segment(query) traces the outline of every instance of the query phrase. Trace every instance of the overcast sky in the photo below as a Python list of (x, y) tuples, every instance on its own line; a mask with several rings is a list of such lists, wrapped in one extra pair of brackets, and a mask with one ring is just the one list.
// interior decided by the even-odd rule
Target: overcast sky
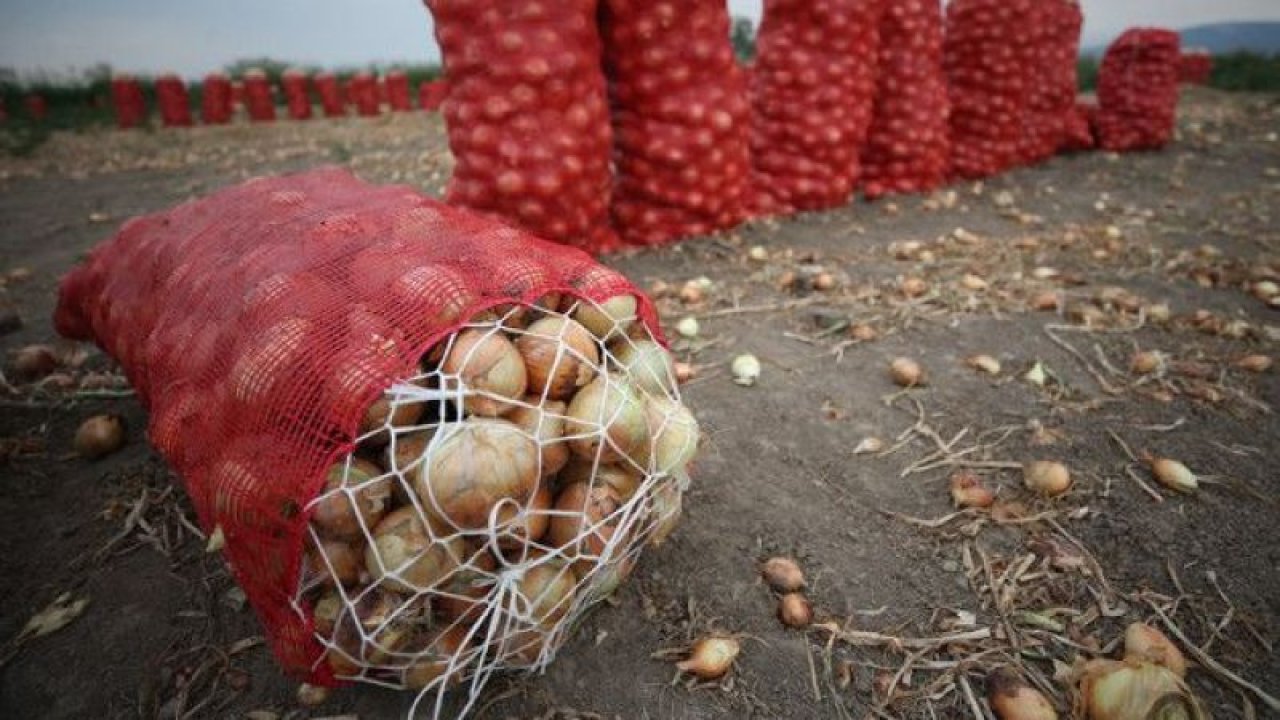
[[(0, 0), (0, 67), (15, 68), (26, 74), (40, 69), (63, 73), (105, 61), (118, 69), (139, 72), (175, 71), (195, 77), (240, 58), (266, 56), (300, 63), (341, 67), (373, 63), (426, 62), (438, 59), (427, 11), (417, 0)], [(1267, 19), (1280, 21), (1280, 0), (1083, 0), (1086, 14), (1085, 45), (1101, 44), (1131, 24), (1155, 24), (1177, 28), (1213, 21)], [(763, 0), (727, 0), (735, 14), (758, 18)]]

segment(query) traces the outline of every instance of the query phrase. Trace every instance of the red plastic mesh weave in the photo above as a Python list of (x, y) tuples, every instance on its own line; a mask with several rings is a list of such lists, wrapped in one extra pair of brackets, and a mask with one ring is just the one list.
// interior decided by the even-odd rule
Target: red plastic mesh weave
[(312, 106), (308, 91), (308, 80), (305, 74), (298, 70), (288, 70), (282, 76), (281, 83), (285, 98), (289, 117), (294, 120), (308, 120), (312, 115)]
[(368, 117), (377, 116), (380, 110), (376, 79), (368, 72), (358, 72), (348, 80), (347, 89), (348, 100), (356, 109), (359, 115)]
[(113, 77), (111, 81), (111, 94), (113, 108), (119, 129), (129, 129), (142, 125), (146, 117), (146, 106), (141, 86), (137, 79), (132, 76), (120, 74)]
[(406, 73), (401, 70), (392, 70), (387, 73), (385, 80), (388, 105), (393, 112), (405, 112), (413, 110), (413, 105), (410, 82)]
[(163, 124), (167, 127), (188, 127), (192, 125), (193, 121), (188, 92), (184, 82), (181, 78), (173, 74), (165, 74), (157, 78), (155, 82), (156, 98)]
[(935, 0), (899, 0), (889, 2), (881, 19), (878, 79), (873, 119), (861, 157), (865, 195), (873, 198), (889, 193), (908, 193), (929, 191), (945, 183), (950, 160), (949, 97), (942, 62), (943, 42), (941, 5)]
[(847, 202), (860, 177), (859, 157), (872, 117), (878, 63), (880, 18), (885, 4), (880, 0), (772, 0), (766, 3), (758, 37), (751, 91), (753, 108), (752, 161), (755, 175), (757, 211), (762, 214), (778, 214), (835, 207)]
[(326, 117), (341, 117), (345, 115), (346, 109), (342, 89), (336, 76), (328, 72), (316, 73), (313, 79), (313, 83), (320, 100), (322, 111)]
[(330, 464), (353, 451), (356, 430), (364, 411), (393, 380), (414, 376), (423, 353), (473, 315), (499, 303), (530, 302), (552, 291), (598, 301), (626, 293), (640, 298), (641, 318), (659, 338), (653, 305), (626, 279), (577, 250), (546, 242), (465, 209), (452, 208), (403, 186), (376, 187), (362, 183), (344, 170), (328, 168), (291, 176), (253, 180), (163, 212), (131, 220), (63, 280), (54, 322), (61, 335), (95, 342), (120, 362), (150, 416), (148, 432), (153, 443), (182, 478), (204, 529), (223, 528), (225, 555), (260, 620), (284, 669), (315, 682), (332, 683), (327, 664), (312, 671), (321, 649), (312, 636), (311, 619), (292, 610), (308, 517), (302, 510), (322, 490)]
[(951, 98), (952, 173), (964, 178), (981, 178), (1005, 172), (1018, 164), (1025, 120), (1030, 101), (1040, 0), (953, 0), (947, 7), (944, 58)]
[(1055, 155), (1066, 143), (1075, 115), (1076, 99), (1078, 92), (1078, 61), (1081, 29), (1083, 25), (1083, 13), (1076, 0), (1041, 0), (1041, 19), (1034, 48), (1035, 56), (1030, 98), (1022, 142), (1021, 162), (1029, 164), (1041, 162)]
[(27, 115), (33, 120), (38, 122), (43, 120), (47, 117), (48, 111), (48, 106), (47, 99), (42, 95), (33, 93), (24, 96), (24, 105)]
[(1099, 145), (1109, 151), (1128, 151), (1161, 148), (1173, 138), (1179, 92), (1180, 38), (1176, 32), (1151, 27), (1127, 30), (1107, 50), (1099, 70), (1097, 132)]
[(1197, 50), (1186, 51), (1181, 55), (1179, 73), (1181, 82), (1185, 84), (1197, 84), (1204, 85), (1208, 83), (1212, 75), (1213, 67), (1213, 56), (1206, 50)]
[(612, 138), (596, 16), (597, 0), (451, 2), (447, 0), (428, 0), (450, 85), (444, 111), (450, 148), (457, 164), (446, 193), (451, 203), (494, 213), (544, 238), (599, 252), (619, 244), (609, 227), (610, 161)]
[(617, 173), (611, 209), (615, 225), (626, 242), (646, 245), (661, 244), (730, 227), (744, 219), (750, 184), (750, 110), (744, 75), (735, 59), (729, 37), (730, 17), (724, 0), (603, 0), (602, 27), (615, 141), (614, 160)]
[(432, 112), (439, 111), (448, 95), (448, 82), (445, 78), (424, 82), (419, 85), (419, 106), (423, 111)]
[(1094, 120), (1097, 110), (1096, 105), (1081, 103), (1077, 103), (1068, 117), (1064, 138), (1060, 150), (1064, 152), (1073, 152), (1090, 150), (1096, 147), (1096, 141), (1093, 130)]
[(250, 120), (254, 122), (273, 122), (276, 118), (276, 110), (270, 82), (266, 74), (259, 70), (248, 70), (243, 79), (243, 102), (247, 110)]
[(211, 73), (204, 78), (201, 95), (202, 115), (202, 120), (206, 125), (225, 124), (230, 121), (233, 110), (231, 84), (228, 78), (220, 73)]

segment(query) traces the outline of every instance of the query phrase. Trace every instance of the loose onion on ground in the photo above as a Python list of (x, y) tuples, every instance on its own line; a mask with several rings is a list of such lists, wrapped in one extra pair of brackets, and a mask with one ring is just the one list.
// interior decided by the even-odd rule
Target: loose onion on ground
[(76, 453), (89, 460), (95, 460), (111, 454), (122, 448), (125, 442), (125, 427), (122, 419), (115, 415), (97, 415), (83, 422), (77, 429), (73, 443)]
[(805, 586), (805, 578), (802, 570), (799, 565), (794, 559), (786, 557), (774, 557), (765, 561), (761, 566), (760, 570), (762, 576), (772, 589), (780, 593), (792, 593), (797, 592)]
[(711, 636), (697, 641), (691, 649), (689, 658), (677, 663), (677, 668), (705, 680), (711, 680), (721, 678), (729, 671), (740, 652), (740, 643), (732, 637), (720, 636)]
[(1129, 625), (1124, 635), (1124, 656), (1128, 659), (1150, 662), (1167, 667), (1179, 677), (1186, 677), (1187, 663), (1182, 653), (1170, 639), (1157, 629), (1145, 623), (1136, 622)]
[(1040, 494), (1052, 497), (1060, 495), (1069, 489), (1072, 482), (1069, 471), (1064, 464), (1051, 461), (1034, 461), (1025, 464), (1023, 470), (1025, 487)]
[(1009, 668), (999, 668), (987, 677), (988, 693), (988, 701), (999, 720), (1058, 720), (1056, 710), (1046, 697)]

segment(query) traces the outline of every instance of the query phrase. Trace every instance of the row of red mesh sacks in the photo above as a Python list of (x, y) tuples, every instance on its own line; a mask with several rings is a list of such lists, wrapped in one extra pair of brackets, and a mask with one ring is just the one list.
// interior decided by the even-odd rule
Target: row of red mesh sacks
[(1213, 67), (1213, 58), (1209, 51), (1202, 49), (1190, 49), (1183, 52), (1180, 59), (1180, 81), (1185, 84), (1195, 84), (1204, 85), (1208, 83), (1212, 75)]
[[(440, 80), (422, 82), (415, 97), (409, 77), (401, 71), (390, 71), (382, 79), (365, 72), (356, 73), (344, 82), (332, 73), (322, 72), (309, 76), (298, 70), (287, 70), (282, 76), (278, 92), (264, 72), (249, 69), (241, 81), (234, 82), (222, 73), (211, 73), (205, 77), (201, 86), (200, 120), (205, 124), (225, 124), (231, 122), (236, 105), (243, 107), (248, 118), (255, 122), (271, 122), (277, 118), (277, 96), (282, 95), (288, 118), (304, 121), (313, 116), (313, 106), (316, 102), (325, 117), (344, 117), (351, 106), (361, 116), (378, 116), (384, 105), (394, 112), (412, 111), (416, 107), (429, 111), (438, 111), (448, 90), (447, 82)], [(155, 101), (162, 124), (167, 127), (185, 127), (195, 124), (187, 86), (178, 75), (166, 74), (157, 78), (154, 84)], [(111, 82), (112, 103), (118, 126), (123, 129), (139, 127), (147, 120), (147, 106), (142, 83), (130, 75), (116, 75)]]

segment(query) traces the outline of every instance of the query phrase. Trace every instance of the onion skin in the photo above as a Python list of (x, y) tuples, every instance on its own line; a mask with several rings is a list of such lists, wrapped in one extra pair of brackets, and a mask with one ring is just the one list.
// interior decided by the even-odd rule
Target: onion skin
[(1034, 461), (1024, 464), (1024, 483), (1028, 489), (1046, 496), (1054, 497), (1066, 492), (1070, 488), (1072, 483), (1068, 469), (1060, 463), (1049, 461)]
[(1058, 715), (1049, 700), (1041, 693), (1008, 668), (999, 668), (987, 677), (989, 704), (999, 720), (1057, 720)]
[(76, 453), (89, 460), (95, 460), (117, 452), (125, 445), (125, 427), (122, 419), (116, 415), (97, 415), (86, 420), (77, 429), (73, 443)]
[[(458, 333), (451, 348), (441, 365), (442, 373), (459, 376), (468, 391), (483, 391), (500, 397), (515, 400), (525, 395), (528, 384), (527, 370), (519, 352), (511, 341), (495, 330), (482, 330), (471, 328)], [(468, 394), (463, 402), (467, 413), (488, 417), (496, 417), (510, 410), (512, 405), (499, 399), (482, 395)]]
[(795, 593), (805, 587), (806, 581), (802, 570), (797, 562), (791, 558), (785, 557), (774, 557), (765, 561), (761, 566), (760, 571), (763, 578), (772, 589), (780, 593)]
[(430, 456), (415, 473), (415, 490), (428, 513), (459, 529), (474, 530), (487, 528), (494, 507), (507, 499), (522, 505), (528, 502), (538, 483), (538, 445), (516, 426), (503, 420), (476, 418), (440, 428)]
[(1168, 668), (1180, 678), (1185, 678), (1187, 670), (1187, 664), (1184, 655), (1171, 640), (1157, 629), (1145, 623), (1135, 622), (1128, 626), (1124, 638), (1125, 660), (1138, 660), (1154, 663)]
[[(395, 591), (410, 593), (433, 587), (457, 568), (464, 556), (466, 544), (460, 537), (433, 540), (412, 506), (393, 511), (383, 518), (374, 531), (373, 542), (365, 548), (365, 566), (373, 580)], [(386, 569), (387, 575), (383, 574), (379, 560)], [(393, 572), (404, 580), (392, 577)]]
[(548, 400), (543, 404), (535, 395), (524, 398), (524, 403), (533, 407), (518, 406), (506, 416), (507, 420), (520, 427), (536, 439), (540, 451), (541, 477), (547, 478), (561, 471), (569, 461), (571, 453), (567, 442), (563, 440), (567, 408), (566, 403)]
[[(324, 492), (329, 494), (316, 504), (311, 521), (325, 537), (344, 539), (363, 537), (364, 532), (360, 522), (363, 517), (365, 528), (372, 530), (380, 521), (391, 505), (391, 478), (385, 478), (369, 483), (375, 478), (383, 474), (380, 468), (366, 461), (352, 458), (349, 473), (344, 463), (338, 462), (330, 468)], [(332, 492), (344, 486), (344, 473), (349, 486), (364, 486), (349, 496), (346, 492)]]
[(643, 467), (646, 463), (650, 440), (643, 402), (629, 383), (620, 379), (611, 379), (601, 376), (578, 392), (569, 404), (565, 433), (569, 438), (570, 448), (577, 457), (594, 460), (599, 452), (600, 462), (611, 463), (628, 458)]
[(670, 353), (656, 342), (649, 340), (623, 341), (613, 352), (622, 374), (632, 379), (639, 389), (654, 396), (666, 396), (673, 391), (674, 380), (678, 380), (676, 364)]
[(527, 393), (541, 398), (544, 394), (550, 400), (566, 400), (593, 379), (600, 364), (600, 351), (595, 339), (587, 329), (572, 319), (556, 316), (542, 318), (533, 324), (514, 342), (527, 371), (528, 383)]
[(693, 645), (689, 659), (677, 663), (677, 667), (680, 671), (688, 673), (705, 680), (713, 680), (724, 676), (730, 669), (740, 651), (740, 644), (735, 638), (720, 636), (711, 636), (700, 640)]
[(778, 617), (782, 624), (788, 627), (798, 629), (809, 626), (813, 618), (813, 610), (810, 602), (803, 594), (796, 592), (784, 594), (779, 600), (778, 611)]
[(601, 340), (606, 340), (616, 333), (625, 335), (637, 317), (637, 299), (630, 295), (621, 295), (609, 299), (597, 305), (585, 300), (581, 302), (571, 316), (596, 337)]

